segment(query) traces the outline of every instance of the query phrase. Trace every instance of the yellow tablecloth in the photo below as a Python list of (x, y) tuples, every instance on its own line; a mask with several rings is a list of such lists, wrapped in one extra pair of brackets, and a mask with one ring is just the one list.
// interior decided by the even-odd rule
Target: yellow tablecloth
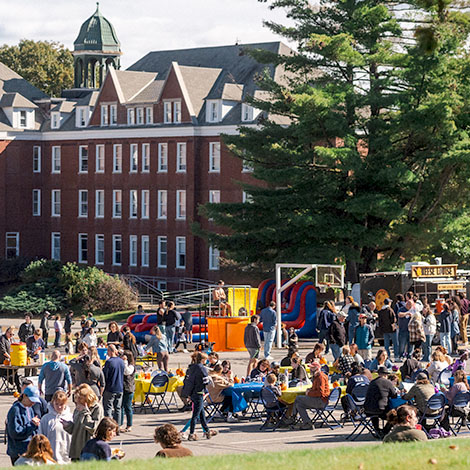
[[(151, 379), (135, 379), (135, 385), (134, 402), (138, 402), (142, 403), (145, 399), (145, 395), (148, 391), (151, 384)], [(175, 392), (178, 387), (183, 385), (184, 381), (184, 377), (176, 376), (170, 377), (167, 392)], [(152, 385), (151, 392), (154, 393), (164, 392), (164, 387), (153, 387)]]
[[(310, 385), (302, 385), (304, 386), (289, 388), (281, 392), (281, 400), (288, 404), (294, 403), (297, 396), (301, 395), (305, 395), (307, 389), (311, 387)], [(341, 397), (346, 393), (346, 386), (341, 386)], [(334, 390), (330, 383), (330, 391)]]

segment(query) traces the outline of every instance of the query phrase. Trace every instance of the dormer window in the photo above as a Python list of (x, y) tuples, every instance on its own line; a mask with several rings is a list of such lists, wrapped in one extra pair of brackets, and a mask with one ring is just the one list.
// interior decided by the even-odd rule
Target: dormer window
[(101, 126), (108, 126), (109, 123), (108, 118), (108, 105), (101, 105)]
[(146, 124), (153, 124), (153, 108), (151, 107), (147, 107), (146, 110)]
[(127, 113), (127, 120), (128, 125), (135, 125), (135, 109), (133, 108), (128, 108)]
[(136, 123), (137, 125), (141, 125), (144, 124), (144, 109), (142, 108), (136, 108)]
[(220, 101), (218, 100), (208, 100), (206, 104), (206, 121), (209, 122), (219, 122), (220, 120)]
[(19, 127), (24, 128), (28, 127), (27, 126), (27, 114), (25, 110), (21, 110), (19, 113)]
[(116, 125), (117, 123), (117, 106), (116, 104), (112, 104), (109, 108), (109, 117), (110, 125)]
[(54, 111), (56, 112), (51, 112), (51, 129), (59, 129), (60, 127), (60, 112)]
[(253, 121), (254, 117), (254, 108), (248, 104), (244, 103), (242, 103), (242, 121), (244, 122), (248, 122)]
[(164, 123), (181, 123), (181, 101), (164, 101)]
[(32, 109), (23, 109), (13, 108), (13, 127), (17, 128), (28, 129), (34, 129), (35, 117), (35, 111)]
[(76, 127), (86, 127), (88, 123), (89, 115), (89, 108), (87, 107), (77, 107), (76, 114)]

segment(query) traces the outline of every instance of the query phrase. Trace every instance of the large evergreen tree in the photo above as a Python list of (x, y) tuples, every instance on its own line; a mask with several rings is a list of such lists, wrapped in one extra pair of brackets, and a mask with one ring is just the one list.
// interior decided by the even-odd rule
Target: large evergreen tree
[[(284, 8), (293, 26), (266, 23), (271, 30), (296, 43), (297, 55), (279, 56), (259, 50), (250, 52), (259, 62), (280, 64), (286, 69), (287, 85), (280, 85), (264, 76), (259, 86), (270, 93), (270, 100), (252, 102), (266, 113), (258, 128), (241, 128), (240, 136), (228, 136), (224, 139), (233, 153), (253, 164), (253, 175), (261, 184), (244, 188), (251, 196), (251, 202), (243, 204), (209, 204), (202, 207), (202, 213), (227, 229), (205, 234), (227, 257), (242, 266), (260, 266), (272, 269), (274, 262), (345, 262), (347, 279), (357, 282), (359, 273), (374, 270), (379, 257), (390, 263), (427, 250), (443, 232), (442, 218), (453, 208), (463, 209), (458, 199), (468, 192), (470, 172), (469, 123), (469, 61), (464, 47), (469, 31), (467, 15), (439, 0), (415, 1), (407, 5), (384, 0), (321, 0), (319, 8), (313, 8), (307, 0), (278, 0), (270, 2), (270, 8)], [(282, 125), (277, 116), (289, 117), (289, 125)]]

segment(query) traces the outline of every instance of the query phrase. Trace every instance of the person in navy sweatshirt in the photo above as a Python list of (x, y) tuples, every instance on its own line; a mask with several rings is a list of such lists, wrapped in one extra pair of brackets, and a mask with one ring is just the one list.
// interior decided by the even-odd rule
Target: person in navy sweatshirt
[(107, 347), (108, 358), (103, 368), (103, 372), (105, 379), (105, 387), (103, 395), (103, 403), (104, 413), (106, 417), (112, 418), (118, 423), (120, 420), (123, 394), (124, 374), (125, 365), (123, 359), (118, 356), (117, 348), (112, 344)]

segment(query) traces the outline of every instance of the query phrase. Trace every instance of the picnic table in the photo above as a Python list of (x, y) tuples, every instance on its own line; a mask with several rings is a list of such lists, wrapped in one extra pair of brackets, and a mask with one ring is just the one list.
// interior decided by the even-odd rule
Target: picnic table
[[(307, 390), (311, 387), (311, 385), (305, 384), (300, 386), (288, 388), (281, 392), (281, 400), (288, 404), (294, 403), (297, 396), (301, 395), (305, 395)], [(341, 396), (345, 395), (346, 391), (346, 386), (341, 386)], [(330, 383), (330, 393), (334, 388)]]
[(16, 391), (15, 378), (18, 373), (19, 369), (24, 369), (26, 376), (26, 371), (33, 371), (41, 368), (41, 364), (32, 362), (34, 363), (26, 365), (21, 366), (17, 366), (1, 364), (0, 366), (0, 370), (3, 370), (7, 373), (1, 377), (0, 388), (0, 392), (11, 393), (12, 391)]
[(246, 382), (244, 383), (234, 384), (234, 385), (223, 390), (223, 394), (227, 396), (232, 396), (232, 400), (234, 412), (240, 412), (245, 410), (248, 406), (248, 402), (254, 398), (259, 398), (261, 390), (265, 384), (262, 382)]
[[(143, 403), (146, 394), (150, 388), (151, 393), (161, 393), (165, 390), (164, 387), (157, 387), (151, 386), (152, 379), (141, 378), (137, 378), (135, 381), (135, 388), (134, 397), (133, 401)], [(176, 392), (177, 388), (183, 385), (184, 381), (184, 377), (175, 375), (170, 377), (167, 390), (168, 393), (172, 393)]]

